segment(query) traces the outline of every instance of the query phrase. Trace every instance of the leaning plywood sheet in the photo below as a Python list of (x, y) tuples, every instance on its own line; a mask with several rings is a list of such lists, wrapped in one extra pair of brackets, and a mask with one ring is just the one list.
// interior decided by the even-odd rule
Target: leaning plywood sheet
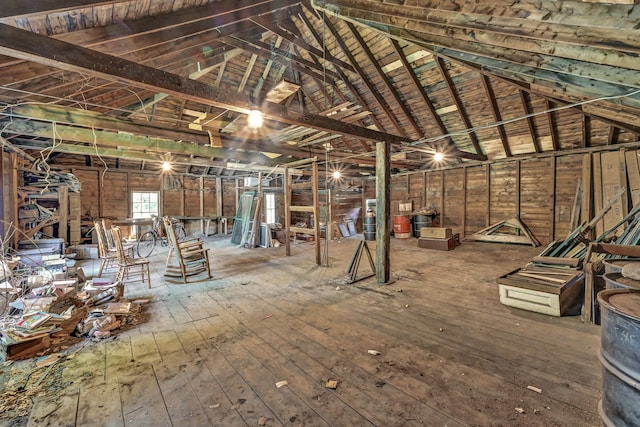
[(527, 226), (521, 221), (519, 217), (515, 217), (501, 221), (495, 224), (477, 232), (465, 239), (476, 241), (521, 244), (533, 245), (535, 248), (541, 244), (535, 237)]
[[(623, 152), (617, 151), (612, 152), (606, 152), (601, 154), (602, 190), (603, 201), (611, 199), (619, 190), (627, 186), (627, 182), (625, 162), (625, 156)], [(627, 215), (627, 197), (625, 192), (620, 198), (616, 199), (610, 210), (604, 215), (604, 230), (609, 229)], [(618, 231), (622, 231), (622, 226), (620, 226)]]

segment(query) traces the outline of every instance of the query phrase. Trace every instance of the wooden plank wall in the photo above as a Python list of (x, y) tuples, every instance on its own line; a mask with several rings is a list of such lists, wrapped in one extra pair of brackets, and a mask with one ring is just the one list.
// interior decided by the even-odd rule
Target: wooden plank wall
[[(518, 215), (543, 244), (566, 237), (571, 230), (570, 221), (578, 180), (582, 178), (582, 153), (562, 156), (546, 156), (524, 160), (501, 161), (438, 171), (419, 172), (394, 178), (392, 207), (404, 201), (407, 193), (414, 204), (414, 210), (424, 207), (439, 209), (442, 226), (449, 227), (463, 237), (503, 220)], [(402, 182), (410, 184), (407, 192), (403, 192)]]
[[(70, 171), (81, 181), (81, 209), (83, 216), (98, 218), (105, 217), (122, 219), (130, 217), (130, 191), (160, 191), (161, 214), (166, 215), (199, 217), (218, 215), (218, 202), (217, 179), (213, 177), (177, 176), (164, 177), (156, 173), (116, 170), (112, 168), (105, 173), (101, 170), (94, 168), (74, 168)], [(222, 190), (222, 216), (233, 216), (235, 212), (235, 179), (221, 180)], [(188, 234), (199, 232), (201, 225), (198, 220), (186, 224)]]

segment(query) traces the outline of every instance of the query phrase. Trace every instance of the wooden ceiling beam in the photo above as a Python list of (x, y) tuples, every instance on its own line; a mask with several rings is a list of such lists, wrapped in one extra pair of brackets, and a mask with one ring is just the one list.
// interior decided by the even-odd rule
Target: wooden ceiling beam
[[(495, 95), (488, 76), (481, 74), (480, 75), (481, 82), (487, 96), (492, 114), (494, 119), (494, 123), (498, 123), (502, 122), (502, 118), (496, 99)], [(499, 135), (506, 157), (511, 157), (512, 154), (504, 127), (501, 123), (497, 127)]]
[(5, 3), (0, 11), (0, 18), (15, 18), (38, 14), (62, 12), (66, 10), (91, 7), (119, 3), (121, 0), (41, 0), (37, 1), (13, 1)]
[(63, 140), (95, 145), (106, 145), (112, 147), (124, 147), (130, 149), (150, 152), (167, 153), (183, 155), (191, 155), (209, 158), (234, 158), (239, 160), (260, 162), (262, 164), (275, 164), (272, 160), (261, 154), (222, 148), (217, 148), (191, 143), (178, 142), (158, 138), (139, 136), (123, 133), (110, 132), (92, 129), (81, 128), (58, 124), (54, 125), (49, 123), (15, 119), (3, 126), (3, 132), (6, 134), (11, 133), (19, 135), (27, 135), (45, 138), (56, 137)]
[[(348, 76), (338, 67), (337, 71), (345, 85), (350, 92), (361, 106), (366, 110), (371, 110), (367, 103), (362, 97), (355, 87), (349, 80)], [(309, 10), (308, 4), (304, 3), (298, 15), (298, 16), (312, 35), (318, 45), (323, 46), (323, 40), (317, 32), (315, 28), (303, 10)], [(384, 131), (384, 128), (381, 123), (373, 113), (369, 117), (378, 130)], [(365, 141), (360, 140), (361, 145), (368, 151), (374, 147), (368, 147)], [(312, 13), (315, 10), (311, 9)]]
[(388, 91), (391, 95), (400, 110), (406, 118), (416, 134), (416, 138), (419, 139), (424, 137), (424, 133), (414, 119), (406, 104), (401, 98), (396, 88), (391, 83), (381, 68), (380, 64), (371, 51), (356, 27), (350, 22), (346, 21), (347, 26), (355, 38), (367, 58)]
[(414, 71), (413, 68), (407, 59), (398, 41), (390, 39), (391, 43), (400, 59), (408, 76), (410, 77), (415, 89), (420, 95), (432, 118), (443, 135), (448, 134), (446, 127), (440, 117), (437, 113), (436, 110)]
[(367, 88), (387, 117), (400, 135), (405, 135), (403, 127), (398, 122), (390, 109), (376, 88), (374, 87), (345, 42), (335, 26), (329, 19), (325, 19), (324, 24), (349, 60), (352, 63), (356, 73)]
[(354, 70), (353, 66), (335, 57), (325, 50), (321, 50), (309, 44), (301, 38), (294, 37), (290, 33), (279, 28), (278, 24), (273, 22), (273, 18), (266, 15), (251, 18), (251, 21), (272, 32), (277, 35), (282, 37), (292, 43), (317, 57), (327, 61), (338, 67), (340, 67), (353, 72)]
[[(443, 59), (439, 56), (435, 56), (435, 64), (441, 75), (444, 81), (450, 95), (457, 109), (459, 116), (463, 123), (466, 129), (473, 129), (469, 118), (456, 90), (453, 82), (449, 74), (446, 69)], [(477, 137), (474, 132), (469, 133), (469, 137), (475, 150), (476, 154), (483, 154)]]
[(539, 139), (538, 134), (536, 130), (534, 121), (532, 116), (530, 118), (531, 111), (529, 105), (530, 101), (530, 97), (529, 93), (524, 90), (519, 88), (518, 91), (522, 105), (527, 124), (534, 148), (535, 152), (538, 153), (542, 152), (542, 150)]
[[(246, 114), (251, 110), (248, 100), (236, 93), (219, 88), (215, 88), (197, 81), (105, 54), (70, 44), (9, 26), (5, 24), (0, 24), (0, 54), (9, 55), (55, 67), (67, 69), (112, 80), (130, 83), (142, 88), (171, 95), (216, 107), (228, 109)], [(264, 106), (264, 113), (266, 118), (290, 124), (300, 125), (376, 141), (385, 140), (392, 143), (401, 144), (407, 142), (407, 138), (368, 129), (320, 116), (288, 110), (280, 105), (271, 104)]]

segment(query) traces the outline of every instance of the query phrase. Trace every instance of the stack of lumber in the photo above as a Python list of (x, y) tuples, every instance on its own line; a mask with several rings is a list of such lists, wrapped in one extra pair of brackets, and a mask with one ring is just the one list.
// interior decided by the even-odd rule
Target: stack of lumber
[(80, 192), (81, 184), (77, 177), (70, 173), (59, 172), (55, 171), (44, 171), (30, 170), (24, 173), (24, 189), (31, 190), (48, 191), (55, 192), (61, 186), (66, 186), (69, 192), (77, 193)]

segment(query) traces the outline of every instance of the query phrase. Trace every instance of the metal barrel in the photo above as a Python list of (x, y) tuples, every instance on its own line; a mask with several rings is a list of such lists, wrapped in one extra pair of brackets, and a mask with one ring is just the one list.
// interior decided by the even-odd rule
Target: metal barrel
[(364, 236), (365, 240), (370, 241), (374, 241), (376, 238), (376, 217), (372, 215), (366, 215), (364, 218)]
[(636, 258), (611, 259), (605, 258), (602, 262), (604, 266), (605, 273), (620, 273), (622, 269), (626, 264), (636, 262), (640, 262), (640, 259)]
[(610, 289), (598, 293), (598, 300), (601, 311), (601, 343), (599, 358), (602, 365), (603, 378), (602, 399), (599, 404), (599, 412), (604, 424), (608, 426), (640, 426), (640, 355), (640, 289)]
[(411, 238), (411, 221), (409, 215), (394, 215), (393, 222), (393, 226), (394, 234), (396, 238)]
[(424, 227), (430, 227), (432, 224), (432, 216), (428, 215), (415, 215), (414, 218), (414, 237), (420, 237), (420, 229)]
[(605, 273), (603, 276), (606, 285), (606, 289), (640, 289), (640, 281), (624, 277), (621, 273), (617, 272), (612, 273)]

